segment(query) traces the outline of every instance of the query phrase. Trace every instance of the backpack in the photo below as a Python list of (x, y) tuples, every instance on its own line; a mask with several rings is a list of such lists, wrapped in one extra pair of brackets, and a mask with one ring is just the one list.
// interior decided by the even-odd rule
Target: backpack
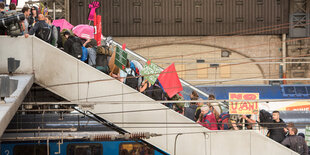
[(137, 90), (138, 88), (138, 77), (137, 79), (134, 75), (134, 71), (130, 69), (130, 73), (127, 73), (126, 82), (124, 83), (132, 88)]
[(96, 57), (96, 66), (108, 66), (108, 60), (107, 55), (99, 54), (97, 52)]
[(217, 122), (215, 118), (215, 116), (210, 110), (208, 113), (204, 115), (202, 122), (202, 123), (201, 125), (211, 130), (217, 130)]
[(110, 72), (110, 70), (108, 66), (96, 66), (95, 68), (106, 74), (109, 74)]
[(273, 122), (272, 115), (267, 111), (263, 109), (264, 110), (260, 110), (259, 114), (260, 124), (261, 122), (260, 126), (264, 127), (268, 127), (268, 128), (272, 126), (272, 124), (263, 124), (266, 123), (271, 123)]
[(152, 90), (152, 99), (157, 100), (155, 101), (164, 100), (164, 93), (161, 87), (156, 83), (154, 83)]
[(35, 34), (35, 36), (41, 39), (46, 42), (51, 43), (52, 35), (52, 31), (51, 27), (47, 26), (46, 26), (42, 23), (37, 23), (40, 24), (38, 29)]
[(289, 138), (290, 144), (290, 149), (291, 149), (299, 154), (303, 154), (304, 152), (304, 146), (303, 148), (305, 141), (302, 137), (298, 136), (296, 137), (297, 139), (297, 141), (292, 142), (292, 137)]
[(88, 57), (88, 52), (86, 47), (82, 46), (82, 54), (81, 61), (86, 61)]
[(113, 38), (110, 36), (108, 36), (102, 43), (103, 46), (105, 47), (109, 47), (113, 42)]
[(7, 33), (8, 31), (8, 35), (13, 36), (18, 36), (22, 34), (21, 25), (17, 22), (18, 23), (10, 24), (8, 28), (8, 29)]
[(219, 117), (218, 122), (218, 129), (221, 130), (228, 130), (229, 128), (229, 124), (230, 114), (227, 112), (222, 113)]
[[(60, 33), (60, 28), (53, 25), (51, 27), (51, 33), (52, 31), (50, 43), (54, 46), (57, 45), (58, 48), (58, 44), (59, 40), (58, 42), (60, 35), (59, 37)], [(54, 30), (56, 30), (57, 36), (58, 37), (54, 36), (54, 33), (55, 35)]]
[(61, 28), (57, 26), (56, 27), (58, 35), (57, 42), (57, 47), (59, 48), (63, 47), (62, 36), (60, 35), (62, 35), (60, 31)]
[(108, 48), (110, 47), (98, 46), (96, 52), (99, 54), (107, 55), (108, 56), (112, 56), (112, 51)]
[(71, 55), (77, 58), (77, 59), (81, 59), (82, 57), (83, 52), (82, 48), (82, 44), (79, 38), (75, 37), (73, 40), (73, 41), (70, 53), (73, 54)]
[(146, 82), (147, 87), (143, 93), (147, 96), (151, 98), (152, 98), (153, 88), (153, 86), (149, 86), (149, 82)]
[[(4, 11), (0, 13), (2, 20), (1, 18), (0, 22), (4, 28), (5, 26), (7, 34), (11, 36), (18, 36), (22, 34), (22, 28), (20, 24), (20, 21), (25, 19), (25, 18), (24, 14), (19, 13), (14, 10), (10, 11)], [(11, 24), (7, 25), (5, 25), (9, 23)]]

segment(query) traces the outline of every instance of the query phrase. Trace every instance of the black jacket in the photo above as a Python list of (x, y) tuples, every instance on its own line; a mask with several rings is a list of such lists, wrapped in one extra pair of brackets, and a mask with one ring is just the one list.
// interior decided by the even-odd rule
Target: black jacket
[(191, 104), (190, 106), (185, 108), (184, 115), (185, 116), (190, 119), (194, 121), (195, 121), (195, 114), (197, 107), (197, 105), (193, 105)]
[(49, 27), (49, 26), (44, 20), (40, 20), (42, 21), (37, 21), (39, 22), (35, 23), (34, 27), (31, 28), (29, 32), (30, 35), (37, 34), (37, 32), (40, 28), (45, 27)]
[(280, 143), (285, 139), (285, 137), (286, 133), (285, 133), (283, 128), (287, 127), (286, 126), (285, 122), (281, 119), (280, 118), (280, 122), (277, 122), (273, 120), (272, 124), (273, 123), (275, 124), (270, 125), (269, 129), (269, 133), (268, 133), (270, 138)]
[(289, 136), (282, 141), (282, 144), (288, 147), (294, 151), (302, 155), (308, 155), (308, 147), (304, 138), (300, 136), (294, 135), (293, 136)]
[(32, 10), (28, 20), (29, 24), (29, 29), (28, 27), (29, 31), (32, 26), (32, 24), (38, 21), (38, 17), (39, 11), (37, 7), (35, 6), (33, 6), (35, 9), (37, 13), (37, 16), (35, 17), (33, 17), (32, 12)]
[(73, 52), (73, 48), (72, 46), (74, 42), (78, 42), (82, 45), (80, 46), (83, 46), (81, 41), (78, 37), (72, 36), (68, 36), (70, 37), (66, 40), (68, 41), (65, 41), (64, 47), (64, 51), (69, 54), (71, 55), (75, 54)]

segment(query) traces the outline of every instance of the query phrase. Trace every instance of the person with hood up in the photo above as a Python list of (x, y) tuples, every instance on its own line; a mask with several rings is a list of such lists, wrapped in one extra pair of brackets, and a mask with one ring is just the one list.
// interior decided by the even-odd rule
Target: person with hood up
[(38, 18), (39, 12), (37, 7), (36, 6), (32, 6), (30, 11), (30, 15), (28, 20), (29, 22), (29, 27), (28, 29), (29, 31), (31, 27), (34, 26), (34, 23), (38, 22)]

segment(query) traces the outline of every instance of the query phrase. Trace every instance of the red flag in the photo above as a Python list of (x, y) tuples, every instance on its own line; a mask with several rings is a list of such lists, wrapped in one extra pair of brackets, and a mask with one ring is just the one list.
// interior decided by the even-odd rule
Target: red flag
[(94, 13), (94, 18), (93, 16), (94, 24), (94, 38), (96, 41), (97, 28), (97, 22), (96, 17), (96, 13)]
[(122, 46), (122, 49), (125, 50), (126, 49), (126, 45), (125, 42)]
[(173, 63), (163, 71), (161, 73), (158, 78), (158, 79), (164, 90), (168, 95), (171, 98), (176, 94), (181, 91), (183, 90), (183, 88), (180, 81), (175, 68), (174, 63)]
[(101, 44), (101, 36), (102, 32), (100, 31), (102, 31), (101, 16), (99, 15), (97, 15), (95, 19), (96, 19), (96, 30), (97, 32), (95, 34), (95, 38), (97, 42), (97, 45), (100, 46)]

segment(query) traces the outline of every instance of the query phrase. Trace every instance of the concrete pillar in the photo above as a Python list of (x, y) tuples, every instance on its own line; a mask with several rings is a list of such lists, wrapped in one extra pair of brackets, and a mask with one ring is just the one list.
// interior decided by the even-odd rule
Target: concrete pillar
[(286, 75), (286, 63), (285, 65), (286, 60), (285, 57), (287, 57), (286, 52), (286, 34), (282, 34), (282, 59), (283, 57), (282, 62), (282, 64), (283, 68), (282, 66), (283, 72), (283, 74)]

